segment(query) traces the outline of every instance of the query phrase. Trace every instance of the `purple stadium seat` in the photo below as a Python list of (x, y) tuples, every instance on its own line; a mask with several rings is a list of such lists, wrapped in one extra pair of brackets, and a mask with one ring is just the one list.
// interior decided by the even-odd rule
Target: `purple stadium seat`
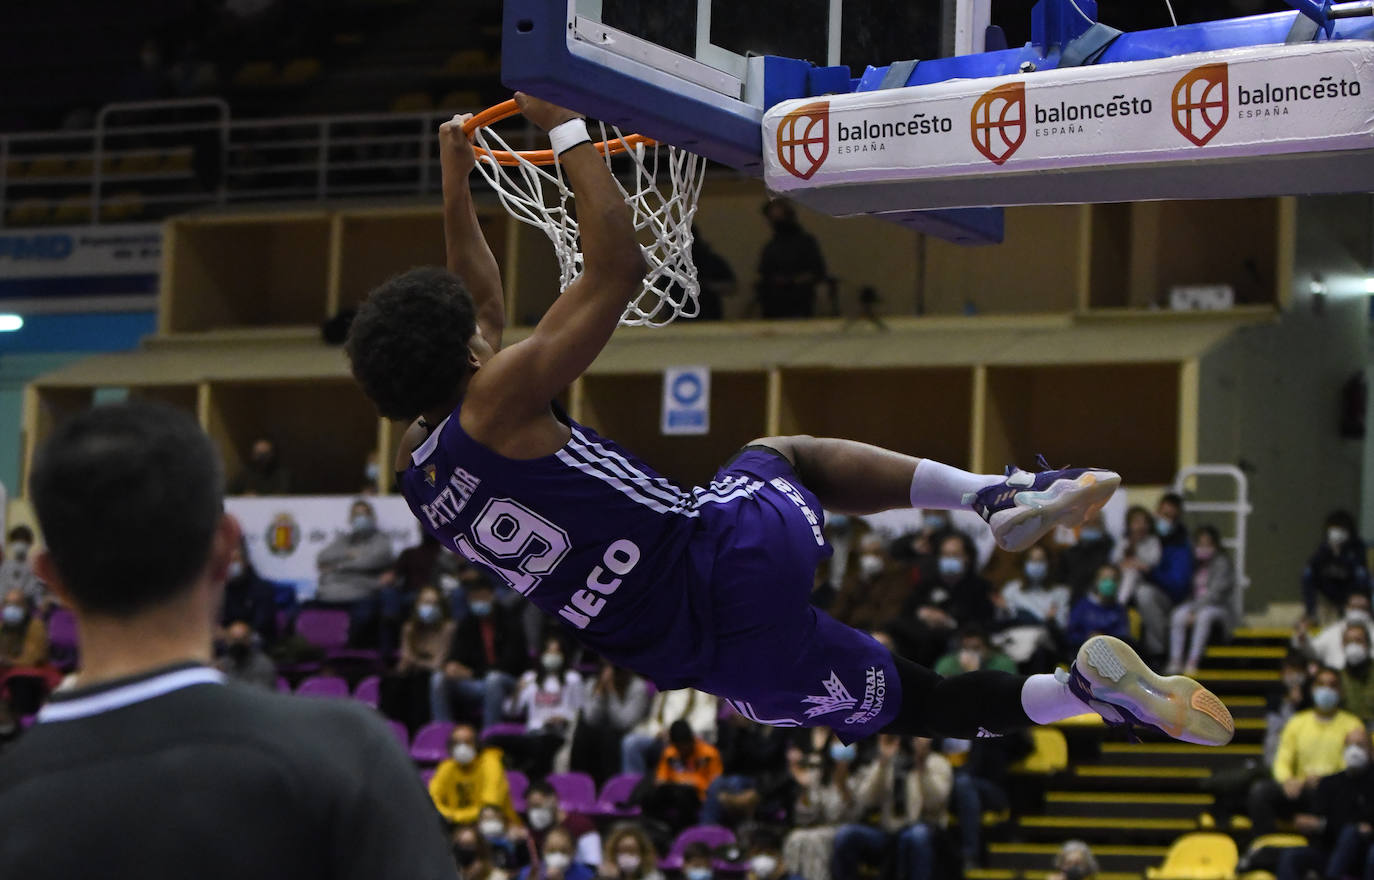
[(483, 730), (480, 737), (485, 744), (489, 739), (499, 737), (524, 736), (527, 732), (526, 725), (522, 723), (512, 722), (510, 723), (499, 723), (491, 725)]
[(409, 750), (410, 744), (410, 739), (408, 730), (404, 724), (393, 720), (387, 720), (387, 724), (393, 732), (404, 749)]
[(293, 689), (288, 679), (282, 676), (278, 676), (276, 682), (276, 689), (278, 692), (291, 693)]
[(311, 644), (328, 651), (347, 648), (349, 624), (349, 614), (344, 610), (309, 608), (301, 611), (296, 621), (296, 633)]
[(377, 708), (379, 704), (380, 676), (373, 675), (362, 679), (355, 688), (353, 694), (354, 699), (365, 703), (373, 708)]
[(728, 828), (712, 825), (702, 825), (685, 829), (674, 841), (668, 855), (659, 862), (659, 867), (666, 870), (679, 870), (682, 866), (683, 854), (687, 846), (695, 842), (701, 842), (712, 848), (736, 843), (735, 835)]
[(335, 676), (312, 676), (302, 681), (298, 686), (295, 693), (300, 696), (321, 697), (341, 697), (346, 698), (350, 695), (347, 683), (343, 678)]
[(449, 753), (448, 741), (454, 726), (452, 723), (435, 721), (427, 724), (417, 731), (410, 748), (411, 757), (416, 761), (422, 763), (435, 764), (447, 758)]
[(585, 772), (551, 773), (546, 780), (557, 794), (560, 805), (568, 812), (586, 812), (593, 808), (597, 800), (594, 780)]
[(75, 618), (70, 610), (63, 608), (55, 608), (47, 621), (49, 645), (53, 662), (66, 673), (75, 668), (78, 656), (78, 634)]
[(619, 774), (608, 779), (603, 786), (596, 804), (587, 812), (591, 815), (601, 816), (626, 817), (639, 815), (640, 811), (638, 807), (619, 808), (615, 805), (624, 801), (633, 793), (641, 778), (639, 774)]
[(517, 812), (523, 812), (525, 808), (525, 796), (530, 784), (528, 777), (522, 772), (514, 770), (507, 770), (506, 775), (513, 806)]

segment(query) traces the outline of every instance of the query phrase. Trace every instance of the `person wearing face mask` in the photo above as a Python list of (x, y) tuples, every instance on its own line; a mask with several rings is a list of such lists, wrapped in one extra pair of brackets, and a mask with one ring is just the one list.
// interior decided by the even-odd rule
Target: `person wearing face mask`
[(246, 621), (265, 648), (269, 648), (277, 639), (277, 584), (260, 576), (249, 558), (246, 541), (241, 541), (230, 560), (225, 587), (223, 608), (221, 612), (220, 625), (227, 628), (233, 621)]
[(465, 880), (507, 880), (508, 875), (493, 865), (490, 848), (474, 824), (459, 825), (453, 830), (452, 845), (452, 853), (461, 878)]
[(1189, 600), (1178, 604), (1171, 613), (1170, 658), (1168, 669), (1169, 675), (1182, 671), (1189, 676), (1194, 675), (1215, 625), (1220, 624), (1228, 634), (1236, 622), (1234, 595), (1236, 585), (1235, 570), (1229, 557), (1221, 546), (1219, 534), (1213, 526), (1205, 525), (1195, 530), (1194, 551), (1193, 595)]
[(1292, 646), (1303, 653), (1306, 657), (1320, 665), (1338, 669), (1343, 668), (1346, 662), (1345, 647), (1345, 633), (1348, 626), (1357, 625), (1363, 627), (1374, 644), (1374, 619), (1371, 615), (1371, 603), (1369, 595), (1362, 593), (1352, 593), (1347, 599), (1341, 618), (1323, 628), (1314, 635), (1309, 631), (1309, 621), (1305, 616), (1296, 623), (1292, 640)]
[(1135, 590), (1134, 601), (1141, 618), (1143, 654), (1148, 658), (1163, 658), (1167, 651), (1171, 611), (1176, 605), (1189, 599), (1193, 591), (1194, 556), (1187, 530), (1182, 522), (1183, 502), (1180, 496), (1170, 493), (1161, 498), (1156, 508), (1155, 525), (1161, 548), (1159, 562), (1145, 574)]
[(1366, 596), (1370, 594), (1371, 582), (1366, 560), (1366, 548), (1356, 529), (1354, 518), (1347, 511), (1337, 510), (1326, 516), (1321, 542), (1308, 561), (1301, 578), (1305, 615), (1308, 622), (1317, 620), (1322, 610), (1321, 603), (1335, 609), (1344, 608), (1349, 597), (1357, 594)]
[(0, 612), (0, 740), (14, 733), (14, 720), (18, 715), (35, 713), (44, 695), (56, 688), (61, 678), (60, 672), (50, 664), (49, 644), (46, 625), (26, 595), (17, 587), (4, 592)]
[(402, 550), (389, 570), (383, 573), (381, 579), (385, 585), (396, 589), (401, 595), (403, 603), (408, 606), (413, 603), (417, 590), (428, 585), (438, 586), (444, 595), (453, 594), (448, 601), (450, 614), (455, 620), (467, 614), (465, 595), (458, 586), (465, 566), (461, 558), (448, 550), (430, 533), (422, 531), (419, 543)]
[(644, 804), (644, 813), (679, 829), (696, 823), (700, 809), (711, 785), (724, 771), (719, 751), (716, 747), (698, 738), (687, 721), (680, 719), (669, 725), (668, 744), (661, 756), (654, 777), (654, 788)]
[(268, 437), (259, 437), (253, 442), (247, 464), (229, 484), (227, 494), (241, 496), (271, 496), (292, 494), (292, 479), (290, 471), (279, 459), (276, 443)]
[(565, 645), (557, 636), (545, 639), (538, 669), (524, 672), (511, 699), (510, 715), (526, 715), (526, 735), (506, 750), (523, 759), (527, 774), (533, 778), (545, 777), (554, 769), (555, 761), (566, 771), (568, 758), (567, 752), (585, 694), (582, 677), (576, 670), (568, 669)]
[(1114, 565), (1108, 564), (1099, 568), (1094, 584), (1094, 589), (1075, 603), (1070, 613), (1070, 619), (1066, 634), (1071, 647), (1075, 650), (1094, 635), (1108, 635), (1124, 640), (1129, 638), (1129, 620), (1126, 610), (1117, 600), (1116, 596), (1120, 581), (1120, 571)]
[(1099, 869), (1098, 864), (1090, 848), (1084, 841), (1071, 840), (1064, 843), (1054, 859), (1054, 870), (1047, 875), (1046, 880), (1092, 880), (1097, 876)]
[(1016, 672), (1016, 663), (1004, 653), (992, 647), (985, 630), (975, 624), (961, 628), (958, 647), (940, 658), (934, 668), (936, 673), (946, 677), (982, 669), (989, 669), (1011, 672)]
[(878, 628), (901, 615), (904, 604), (910, 596), (913, 580), (913, 570), (910, 565), (893, 560), (889, 552), (888, 542), (880, 535), (869, 531), (859, 540), (857, 564), (845, 579), (829, 612), (837, 619), (859, 629)]
[(1346, 625), (1344, 635), (1343, 650), (1345, 663), (1340, 671), (1342, 691), (1345, 709), (1358, 717), (1367, 724), (1374, 720), (1374, 676), (1371, 672), (1371, 657), (1369, 632), (1362, 624)]
[(576, 858), (572, 837), (566, 829), (555, 827), (548, 831), (544, 843), (541, 857), (538, 864), (525, 867), (518, 875), (518, 880), (591, 880), (595, 875), (594, 869)]
[(579, 812), (569, 813), (563, 809), (555, 789), (544, 780), (533, 782), (525, 792), (525, 825), (537, 852), (544, 852), (549, 835), (556, 829), (566, 832), (572, 842), (572, 853), (574, 861), (593, 866), (600, 864), (602, 853), (602, 839), (595, 823), (587, 816)]
[(493, 805), (484, 805), (478, 815), (477, 829), (488, 845), (493, 866), (510, 876), (532, 864), (534, 859), (527, 831), (518, 821), (511, 822), (502, 809)]
[(1078, 531), (1076, 542), (1064, 548), (1060, 555), (1060, 569), (1063, 579), (1075, 594), (1086, 593), (1092, 584), (1095, 573), (1102, 565), (1111, 562), (1116, 541), (1108, 532), (1100, 512), (1086, 522)]
[(777, 835), (765, 827), (759, 826), (749, 836), (749, 845), (747, 866), (748, 870), (747, 875), (748, 880), (801, 880), (801, 878), (789, 872), (781, 856), (782, 842)]
[(33, 532), (27, 525), (19, 525), (10, 529), (4, 551), (0, 556), (0, 593), (7, 592), (11, 589), (20, 589), (29, 599), (35, 608), (46, 611), (53, 603), (52, 597), (41, 580), (33, 571), (28, 561), (34, 542)]
[(1120, 549), (1120, 557), (1116, 562), (1122, 571), (1122, 581), (1119, 592), (1119, 600), (1124, 605), (1130, 605), (1138, 588), (1147, 578), (1149, 572), (1159, 565), (1162, 558), (1162, 547), (1153, 516), (1146, 508), (1137, 505), (1129, 508), (1126, 515), (1126, 537)]
[(400, 651), (395, 668), (381, 680), (380, 706), (384, 714), (405, 724), (412, 734), (431, 719), (430, 680), (441, 668), (441, 659), (451, 640), (455, 627), (449, 616), (448, 605), (439, 589), (431, 584), (419, 588), (410, 615), (401, 628)]
[[(393, 564), (394, 554), (390, 537), (378, 527), (375, 511), (368, 501), (359, 498), (351, 504), (346, 529), (320, 551), (316, 560), (319, 577), (313, 606), (346, 609), (350, 615), (350, 645), (366, 648), (367, 643), (376, 643), (374, 632), (380, 617), (390, 620), (399, 618), (399, 593), (382, 583), (382, 576)], [(385, 655), (395, 648), (394, 644), (379, 644)], [(383, 635), (390, 631), (390, 627), (381, 627)]]
[(494, 589), (486, 577), (474, 572), (466, 590), (470, 614), (457, 624), (438, 670), (431, 678), (431, 711), (436, 720), (453, 721), (452, 701), (481, 705), (484, 728), (500, 723), (504, 715), (504, 704), (529, 664), (524, 633), (517, 613), (494, 601)]
[(429, 784), (429, 792), (436, 808), (445, 819), (456, 825), (471, 825), (478, 821), (484, 807), (490, 806), (496, 808), (507, 824), (519, 825), (519, 816), (514, 809), (500, 749), (479, 748), (475, 729), (471, 724), (461, 723), (454, 727), (449, 739), (449, 757), (439, 764)]
[(1004, 584), (998, 602), (999, 642), (1005, 651), (1021, 668), (1037, 672), (1052, 671), (1067, 650), (1064, 632), (1068, 622), (1072, 599), (1069, 586), (1052, 580), (1052, 568), (1048, 551), (1043, 544), (1036, 544), (1026, 551), (1022, 558), (1022, 577), (1013, 579)]
[(1280, 854), (1276, 873), (1278, 880), (1302, 880), (1310, 871), (1332, 879), (1361, 875), (1365, 864), (1365, 854), (1374, 838), (1370, 828), (1374, 821), (1374, 767), (1370, 763), (1370, 733), (1366, 728), (1352, 731), (1346, 738), (1343, 751), (1344, 769), (1322, 777), (1315, 786), (1310, 809), (1296, 814), (1292, 819), (1296, 830), (1308, 838), (1308, 846), (1285, 849)]
[(714, 860), (711, 848), (701, 841), (695, 841), (687, 845), (683, 852), (682, 874), (685, 880), (714, 880)]
[(972, 568), (976, 556), (972, 542), (961, 533), (948, 533), (940, 540), (937, 557), (930, 566), (918, 571), (919, 582), (908, 598), (901, 618), (888, 627), (899, 644), (905, 646), (903, 653), (919, 664), (930, 667), (942, 653), (949, 638), (960, 624), (978, 624), (988, 628), (994, 623), (996, 610), (991, 598), (992, 585)]
[(859, 821), (856, 798), (858, 775), (850, 772), (858, 760), (858, 748), (855, 744), (844, 745), (828, 728), (813, 728), (809, 734), (811, 752), (805, 752), (798, 746), (788, 751), (789, 768), (796, 781), (796, 801), (792, 810), (792, 830), (784, 840), (783, 859), (787, 871), (810, 880), (829, 880), (831, 856), (839, 826)]
[(275, 689), (278, 674), (275, 666), (259, 645), (252, 629), (246, 620), (231, 621), (226, 628), (223, 653), (216, 665), (226, 675), (237, 680), (269, 689)]
[(761, 318), (811, 318), (815, 311), (816, 287), (827, 275), (826, 265), (816, 240), (802, 228), (792, 205), (784, 200), (774, 200), (765, 204), (763, 210), (773, 231), (773, 236), (765, 245), (760, 255), (756, 293), (756, 302)]
[(614, 829), (607, 840), (602, 860), (598, 870), (598, 876), (612, 880), (663, 880), (663, 876), (657, 867), (657, 857), (652, 843), (644, 831), (636, 825), (626, 824)]
[(1345, 768), (1344, 746), (1352, 731), (1365, 729), (1363, 723), (1354, 715), (1341, 709), (1341, 679), (1338, 671), (1323, 667), (1315, 676), (1312, 689), (1313, 708), (1296, 713), (1284, 727), (1270, 777), (1251, 786), (1248, 801), (1250, 815), (1256, 835), (1272, 833), (1278, 817), (1289, 817), (1295, 813), (1310, 810), (1315, 789), (1319, 779)]

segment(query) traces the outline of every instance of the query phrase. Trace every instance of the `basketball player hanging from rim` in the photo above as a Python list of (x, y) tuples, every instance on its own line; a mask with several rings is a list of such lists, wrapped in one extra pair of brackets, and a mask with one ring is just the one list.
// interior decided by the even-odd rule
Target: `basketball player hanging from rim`
[(553, 399), (588, 368), (608, 342), (646, 269), (622, 195), (577, 114), (524, 95), (516, 96), (525, 115), (548, 133), (577, 198), (584, 270), (556, 300), (528, 338), (503, 348), (504, 301), (498, 266), (479, 228), (467, 183), (477, 158), (457, 119), (440, 126), (448, 269), (420, 268), (386, 281), (359, 307), (346, 347), (354, 375), (385, 418), (412, 420), (396, 464), (400, 489), (425, 530), (578, 631), (587, 647), (667, 688), (693, 687), (726, 698), (748, 719), (779, 726), (826, 725), (848, 743), (879, 732), (966, 737), (994, 734), (1096, 711), (1110, 724), (1156, 729), (1183, 741), (1219, 745), (1233, 738), (1233, 720), (1221, 701), (1190, 678), (1156, 676), (1125, 643), (1102, 635), (1086, 642), (1069, 671), (1027, 677), (984, 670), (943, 679), (809, 605), (815, 567), (830, 551), (822, 532), (822, 509), (860, 515), (899, 507), (973, 509), (985, 519), (1002, 548), (1022, 550), (1057, 525), (1077, 526), (1100, 508), (1121, 481), (1117, 474), (1093, 468), (979, 475), (852, 441), (804, 436), (762, 438), (749, 443), (704, 487), (684, 491), (621, 446), (570, 420)]

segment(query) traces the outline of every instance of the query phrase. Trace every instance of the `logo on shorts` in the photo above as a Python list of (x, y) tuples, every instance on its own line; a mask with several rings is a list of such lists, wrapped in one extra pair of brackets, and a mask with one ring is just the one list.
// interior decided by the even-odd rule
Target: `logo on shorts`
[(292, 554), (299, 544), (300, 536), (300, 529), (294, 517), (288, 513), (281, 513), (274, 517), (268, 527), (264, 537), (267, 548), (274, 556), (288, 556)]
[(845, 725), (866, 724), (877, 718), (883, 709), (886, 695), (885, 676), (885, 670), (877, 667), (870, 667), (867, 672), (866, 679), (865, 699), (855, 712), (845, 719)]
[(1204, 146), (1225, 126), (1229, 113), (1228, 84), (1228, 64), (1220, 63), (1198, 67), (1185, 74), (1177, 83), (1172, 94), (1172, 117), (1175, 128), (1188, 140), (1198, 146)]
[(805, 105), (787, 114), (779, 124), (776, 141), (779, 163), (792, 175), (804, 180), (811, 178), (821, 166), (829, 154), (829, 101), (821, 101)]
[(980, 153), (995, 164), (1001, 165), (1019, 149), (1026, 137), (1025, 82), (1012, 82), (995, 87), (982, 95), (974, 104), (970, 113), (972, 142)]
[(805, 711), (806, 718), (813, 718), (820, 715), (853, 709), (858, 705), (858, 701), (851, 695), (836, 673), (832, 670), (829, 678), (821, 683), (827, 693), (823, 696), (814, 695), (806, 697), (802, 702), (813, 706)]

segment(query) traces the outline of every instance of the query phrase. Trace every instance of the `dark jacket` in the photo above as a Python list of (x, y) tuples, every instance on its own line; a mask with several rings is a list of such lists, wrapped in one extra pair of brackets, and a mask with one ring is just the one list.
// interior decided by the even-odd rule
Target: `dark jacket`
[(904, 609), (904, 616), (912, 618), (920, 607), (927, 606), (936, 607), (948, 614), (961, 626), (976, 624), (990, 627), (994, 620), (996, 611), (991, 599), (992, 589), (990, 582), (973, 572), (967, 572), (956, 584), (948, 585), (936, 574), (931, 574), (926, 570), (920, 570), (920, 579), (916, 588), (911, 594)]
[(1129, 619), (1125, 607), (1115, 602), (1108, 604), (1101, 604), (1089, 595), (1077, 600), (1072, 609), (1066, 634), (1072, 647), (1076, 649), (1094, 634), (1099, 633), (1113, 636), (1123, 639), (1129, 639)]
[(1374, 766), (1367, 766), (1357, 771), (1346, 770), (1323, 777), (1319, 782), (1314, 794), (1312, 813), (1326, 820), (1323, 830), (1312, 837), (1313, 842), (1329, 851), (1335, 844), (1343, 827), (1353, 823), (1374, 823)]
[(1186, 529), (1176, 524), (1171, 533), (1161, 539), (1161, 561), (1147, 574), (1147, 580), (1157, 585), (1168, 594), (1175, 604), (1190, 599), (1192, 593), (1193, 553)]
[[(501, 605), (494, 603), (490, 613), (484, 618), (471, 613), (457, 625), (448, 650), (440, 665), (450, 661), (457, 661), (470, 669), (475, 677), (480, 677), (494, 669), (515, 676), (522, 674), (529, 665), (529, 658), (519, 617)], [(488, 621), (493, 629), (494, 663), (489, 662), (481, 627)]]
[(275, 596), (277, 584), (262, 577), (250, 565), (246, 565), (239, 577), (228, 580), (225, 585), (223, 608), (220, 623), (225, 626), (236, 621), (246, 621), (266, 644), (270, 644), (277, 637)]
[(1348, 597), (1353, 593), (1370, 594), (1370, 578), (1366, 563), (1366, 547), (1360, 539), (1353, 536), (1342, 544), (1339, 551), (1332, 548), (1325, 540), (1310, 557), (1302, 575), (1303, 600), (1308, 617), (1315, 616), (1317, 595), (1322, 595), (1338, 607), (1343, 607)]

